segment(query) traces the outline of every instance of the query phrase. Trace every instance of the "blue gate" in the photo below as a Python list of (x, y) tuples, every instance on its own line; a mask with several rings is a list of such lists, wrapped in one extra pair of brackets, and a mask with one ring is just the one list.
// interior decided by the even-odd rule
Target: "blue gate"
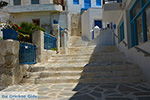
[(54, 49), (52, 48), (57, 48), (56, 44), (57, 40), (57, 39), (49, 34), (46, 34), (45, 32), (44, 37), (44, 49), (49, 50)]
[(19, 57), (19, 63), (22, 64), (35, 64), (36, 62), (36, 46), (31, 44), (24, 43), (20, 43)]

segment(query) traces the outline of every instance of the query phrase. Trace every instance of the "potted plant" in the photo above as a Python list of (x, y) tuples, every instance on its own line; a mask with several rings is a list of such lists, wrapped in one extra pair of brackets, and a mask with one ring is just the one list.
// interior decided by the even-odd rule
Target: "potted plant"
[(20, 25), (21, 28), (16, 28), (19, 34), (19, 41), (32, 43), (32, 34), (37, 30), (46, 31), (44, 29), (39, 26), (35, 25), (36, 24), (26, 22), (22, 22)]

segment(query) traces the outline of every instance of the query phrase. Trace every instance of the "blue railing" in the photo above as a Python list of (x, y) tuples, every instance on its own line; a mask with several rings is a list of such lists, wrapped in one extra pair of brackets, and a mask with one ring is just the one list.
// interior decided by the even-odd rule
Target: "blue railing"
[(9, 39), (18, 40), (18, 34), (15, 30), (11, 29), (2, 29), (3, 33), (3, 38), (4, 40)]
[(35, 64), (36, 62), (36, 46), (32, 44), (22, 43), (20, 43), (19, 57), (19, 63), (22, 64)]
[(44, 49), (49, 50), (54, 49), (52, 48), (57, 48), (56, 44), (57, 40), (54, 36), (52, 36), (49, 34), (45, 33), (44, 36)]

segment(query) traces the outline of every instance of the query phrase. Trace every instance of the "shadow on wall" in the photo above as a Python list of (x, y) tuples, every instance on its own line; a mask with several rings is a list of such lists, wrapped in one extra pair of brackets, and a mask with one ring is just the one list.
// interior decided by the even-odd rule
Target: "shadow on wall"
[(110, 46), (115, 45), (114, 35), (113, 34), (113, 30), (111, 29), (107, 29), (105, 30), (101, 30), (99, 35), (96, 36), (95, 39), (90, 42), (89, 45), (93, 45), (106, 46)]

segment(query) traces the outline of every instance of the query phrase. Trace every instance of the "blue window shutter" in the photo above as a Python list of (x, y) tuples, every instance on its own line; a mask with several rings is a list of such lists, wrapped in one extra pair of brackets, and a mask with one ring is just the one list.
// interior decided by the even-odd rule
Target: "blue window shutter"
[(87, 9), (91, 7), (91, 0), (84, 0), (84, 7)]
[(124, 30), (124, 22), (123, 22), (120, 24), (119, 31), (120, 29), (119, 34), (119, 42), (120, 42), (125, 38), (124, 35), (125, 37)]
[(73, 4), (79, 4), (79, 0), (73, 0)]
[(101, 0), (96, 0), (96, 6), (101, 6)]

